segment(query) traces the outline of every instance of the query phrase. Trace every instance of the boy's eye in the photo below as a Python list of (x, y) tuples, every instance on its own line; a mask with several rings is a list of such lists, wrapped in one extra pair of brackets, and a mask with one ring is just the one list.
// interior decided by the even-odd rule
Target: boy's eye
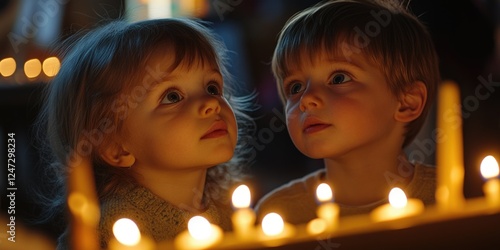
[(176, 103), (182, 100), (183, 98), (181, 94), (178, 90), (169, 90), (166, 94), (162, 101), (163, 104), (171, 104)]
[(332, 84), (340, 84), (345, 82), (348, 81), (352, 80), (349, 76), (344, 73), (337, 73), (333, 75), (331, 81)]
[(303, 84), (299, 82), (294, 82), (296, 83), (292, 83), (289, 88), (289, 93), (293, 95), (294, 94), (296, 94), (302, 91), (303, 89)]
[(222, 95), (222, 91), (220, 86), (217, 83), (213, 82), (211, 83), (209, 83), (206, 88), (207, 93), (209, 93), (211, 95)]

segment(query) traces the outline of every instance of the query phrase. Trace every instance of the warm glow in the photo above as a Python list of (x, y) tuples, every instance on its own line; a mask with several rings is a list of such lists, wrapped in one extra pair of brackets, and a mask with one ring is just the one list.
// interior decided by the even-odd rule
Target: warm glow
[(498, 163), (493, 156), (489, 155), (482, 160), (480, 167), (480, 170), (483, 177), (488, 179), (497, 177), (499, 174), (499, 167)]
[(232, 198), (232, 202), (234, 207), (237, 208), (247, 208), (250, 206), (251, 196), (249, 188), (245, 185), (241, 185), (237, 187), (233, 193)]
[(113, 233), (116, 238), (121, 244), (129, 246), (133, 246), (138, 244), (141, 238), (141, 235), (139, 230), (136, 224), (131, 220), (127, 218), (123, 218), (116, 221), (113, 226)]
[(72, 192), (68, 198), (68, 206), (71, 212), (72, 213), (77, 215), (81, 217), (84, 222), (91, 225), (94, 221), (99, 221), (99, 208), (96, 206), (90, 203), (88, 199), (81, 193), (77, 192)]
[(311, 220), (307, 225), (306, 229), (309, 234), (318, 234), (324, 232), (327, 228), (327, 223), (324, 219), (318, 218)]
[(189, 220), (188, 225), (188, 230), (191, 236), (196, 239), (199, 240), (208, 240), (212, 234), (212, 229), (210, 224), (208, 220), (201, 216), (194, 216)]
[(11, 58), (7, 58), (0, 60), (0, 74), (5, 77), (11, 76), (15, 71), (16, 69), (16, 63), (14, 58), (10, 57)]
[(25, 75), (29, 78), (34, 78), (38, 76), (41, 72), (41, 67), (42, 69), (41, 62), (37, 59), (32, 59), (25, 62), (24, 67)]
[(278, 235), (282, 233), (284, 229), (284, 222), (280, 215), (276, 213), (269, 213), (263, 218), (262, 223), (262, 230), (266, 236), (274, 236)]
[(333, 194), (331, 189), (329, 185), (325, 183), (322, 183), (317, 187), (316, 192), (317, 198), (320, 202), (324, 202), (331, 201), (333, 197)]
[(58, 72), (60, 68), (60, 62), (58, 58), (56, 57), (50, 57), (46, 59), (45, 59), (42, 66), (43, 70), (43, 71), (47, 76), (51, 77), (55, 76)]
[(407, 198), (403, 190), (399, 188), (396, 187), (391, 190), (389, 194), (389, 202), (391, 205), (392, 206), (396, 208), (402, 208), (406, 206), (407, 202)]

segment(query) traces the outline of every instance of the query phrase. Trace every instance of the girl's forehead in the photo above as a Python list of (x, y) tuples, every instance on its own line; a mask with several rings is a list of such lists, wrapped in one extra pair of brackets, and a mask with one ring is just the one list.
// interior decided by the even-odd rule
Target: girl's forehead
[(185, 70), (188, 71), (194, 68), (203, 68), (207, 67), (218, 71), (219, 67), (217, 62), (215, 58), (211, 58), (200, 56), (196, 56), (192, 58), (182, 57), (177, 54), (172, 50), (161, 50), (156, 53), (152, 53), (150, 57), (146, 61), (144, 65), (146, 66), (146, 71), (148, 74), (152, 70), (158, 73), (170, 73), (177, 69)]

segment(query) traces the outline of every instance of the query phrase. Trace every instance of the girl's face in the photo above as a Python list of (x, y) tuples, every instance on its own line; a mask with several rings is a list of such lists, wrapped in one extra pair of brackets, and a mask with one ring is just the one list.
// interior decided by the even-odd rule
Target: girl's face
[(218, 69), (195, 61), (190, 69), (181, 63), (174, 71), (168, 71), (174, 60), (168, 56), (157, 56), (147, 62), (145, 69), (146, 74), (142, 82), (137, 84), (129, 95), (128, 102), (129, 110), (124, 121), (122, 141), (123, 148), (135, 157), (133, 168), (146, 168), (160, 170), (180, 170), (206, 168), (228, 161), (232, 158), (237, 140), (237, 123), (232, 109), (223, 95), (223, 79)]
[(350, 61), (340, 57), (327, 58), (324, 53), (320, 53), (312, 60), (302, 60), (300, 67), (293, 67), (283, 81), (283, 92), (286, 99), (285, 107), (287, 119), (287, 125), (291, 138), (298, 149), (307, 156), (314, 158), (336, 158), (348, 156), (359, 156), (378, 148), (383, 147), (396, 138), (402, 138), (404, 132), (403, 127), (395, 120), (394, 115), (398, 108), (398, 100), (389, 88), (386, 80), (381, 70), (374, 65), (370, 64), (362, 54), (353, 55)]

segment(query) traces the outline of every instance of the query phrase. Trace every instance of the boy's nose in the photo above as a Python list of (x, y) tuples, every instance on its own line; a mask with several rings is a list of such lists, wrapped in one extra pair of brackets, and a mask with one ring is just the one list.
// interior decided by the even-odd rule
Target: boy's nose
[(313, 86), (310, 84), (308, 84), (301, 97), (300, 102), (300, 110), (303, 112), (310, 109), (320, 108), (322, 105), (322, 101), (319, 94), (320, 94), (321, 90), (320, 88)]

